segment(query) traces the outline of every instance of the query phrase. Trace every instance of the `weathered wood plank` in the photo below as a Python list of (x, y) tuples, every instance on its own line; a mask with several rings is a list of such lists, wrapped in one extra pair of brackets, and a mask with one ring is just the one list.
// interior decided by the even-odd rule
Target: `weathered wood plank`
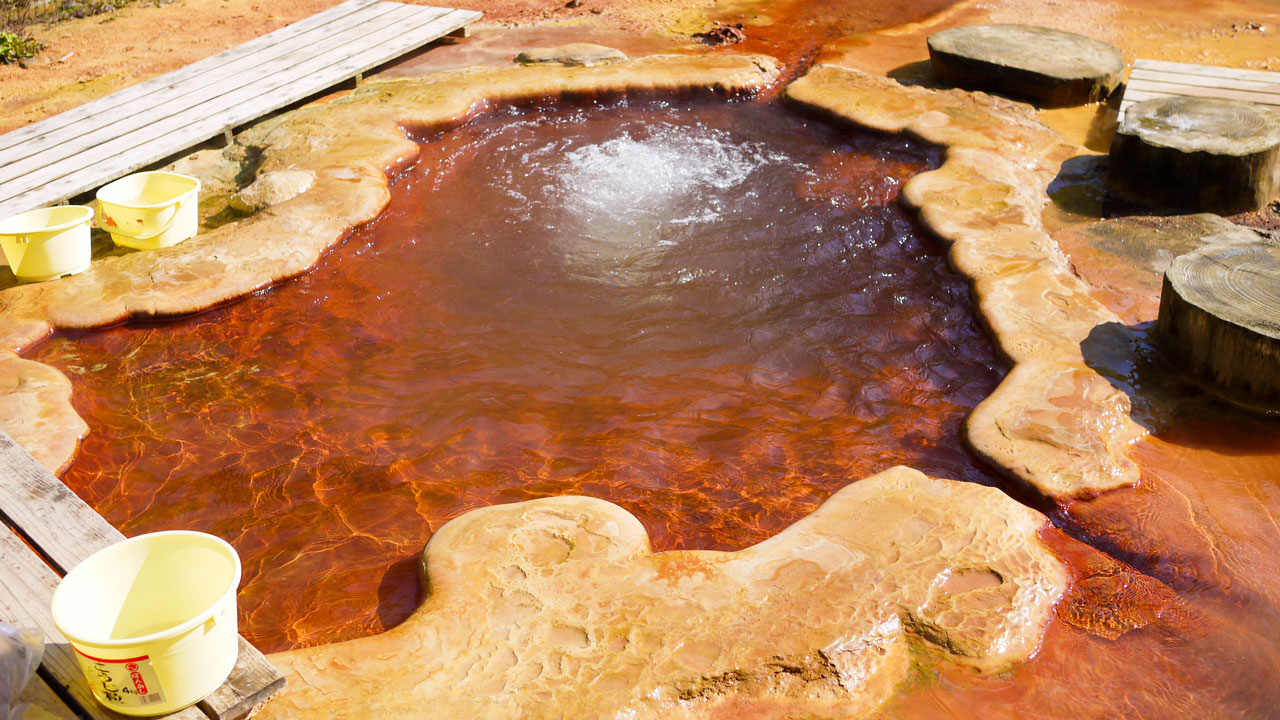
[(1273, 79), (1278, 73), (1267, 71), (1233, 68), (1161, 61), (1140, 58), (1134, 60), (1133, 69), (1173, 72), (1196, 75), (1246, 80), (1265, 80)]
[(1140, 59), (1136, 59), (1133, 64), (1120, 106), (1121, 119), (1135, 102), (1170, 96), (1215, 98), (1239, 100), (1270, 107), (1280, 107), (1280, 73)]
[[(1148, 92), (1137, 90), (1126, 92), (1119, 109), (1119, 117), (1122, 121), (1125, 114), (1131, 106), (1141, 101), (1165, 97), (1219, 97), (1209, 94), (1187, 92), (1183, 93), (1165, 92)], [(1255, 103), (1267, 107), (1280, 108), (1280, 103)]]
[[(121, 540), (125, 537), (35, 460), (4, 431), (0, 429), (0, 513), (7, 524), (40, 549), (52, 566), (41, 580), (38, 572), (32, 571), (36, 579), (47, 584), (50, 599), (59, 573), (63, 574), (96, 551)], [(284, 687), (284, 679), (256, 648), (240, 638), (239, 657), (228, 681), (200, 704), (201, 712), (183, 719), (198, 720), (207, 716), (216, 720), (239, 720)], [(7, 528), (6, 533), (23, 549), (32, 562), (40, 563), (33, 552)], [(30, 604), (37, 595), (23, 592), (16, 599)], [(31, 625), (56, 631), (50, 619)], [(0, 608), (5, 607), (2, 588), (0, 588)], [(13, 611), (15, 616), (20, 612), (33, 614), (31, 609)], [(49, 608), (47, 599), (40, 607)]]
[(1280, 103), (1280, 94), (1231, 89), (1220, 87), (1193, 86), (1179, 83), (1149, 81), (1135, 82), (1130, 86), (1135, 92), (1143, 92), (1156, 94), (1190, 96), (1195, 97), (1213, 97), (1265, 104), (1275, 104)]
[[(76, 717), (79, 711), (71, 708), (59, 698), (46, 681), (38, 674), (32, 677), (19, 695), (18, 702), (29, 704), (31, 708), (38, 708), (51, 717), (60, 720)], [(37, 713), (31, 713), (24, 716), (25, 718), (38, 717)]]
[[(77, 125), (73, 130), (81, 134), (62, 141), (61, 147), (48, 154), (39, 153), (0, 169), (0, 182), (20, 177), (26, 185), (41, 184), (78, 169), (94, 159), (135, 145), (149, 133), (188, 124), (198, 117), (220, 114), (237, 116), (242, 113), (235, 104), (301, 80), (310, 72), (321, 72), (335, 61), (350, 54), (352, 45), (371, 32), (400, 27), (417, 13), (415, 6), (389, 2), (390, 9), (377, 17), (327, 36), (318, 51), (299, 56), (287, 54), (273, 60), (263, 62), (245, 74), (205, 78), (192, 91), (190, 100), (179, 96), (155, 106), (153, 113), (138, 113), (104, 125), (98, 123)], [(0, 201), (7, 199), (4, 190), (0, 188)], [(20, 187), (13, 184), (1, 187)]]
[[(49, 611), (51, 600), (59, 578), (26, 544), (7, 527), (0, 527), (0, 569), (0, 608), (5, 620), (22, 627), (39, 628), (45, 635), (44, 655), (41, 665), (50, 680), (59, 684), (80, 706), (77, 710), (97, 720), (119, 720), (126, 717), (103, 707), (94, 699), (70, 646), (54, 625)], [(205, 720), (205, 714), (193, 707), (168, 716), (180, 720)]]
[(348, 0), (342, 4), (303, 19), (260, 37), (153, 79), (129, 87), (0, 136), (0, 151), (15, 146), (58, 128), (92, 118), (119, 104), (135, 102), (153, 92), (161, 91), (219, 69), (225, 64), (244, 57), (249, 57), (302, 31), (313, 29), (373, 4), (380, 0)]
[(0, 514), (5, 522), (42, 551), (58, 573), (63, 574), (94, 552), (124, 539), (123, 535), (108, 523), (86, 503), (36, 461), (4, 431), (0, 429)]
[(233, 111), (205, 116), (190, 125), (177, 126), (167, 121), (149, 129), (151, 135), (137, 140), (138, 144), (124, 149), (113, 144), (109, 149), (97, 148), (84, 160), (87, 165), (52, 180), (46, 179), (30, 189), (0, 202), (0, 217), (56, 202), (92, 189), (109, 180), (167, 157), (181, 149), (218, 135), (225, 130), (313, 94), (340, 81), (377, 66), (479, 18), (479, 12), (456, 10), (421, 25), (405, 24), (408, 31), (395, 37), (393, 28), (376, 36), (365, 36), (372, 45), (366, 50), (349, 56), (326, 67), (320, 65), (327, 57), (323, 56), (308, 62), (306, 71), (313, 75), (279, 85), (274, 83), (263, 96), (234, 103)]
[(70, 157), (87, 148), (120, 136), (213, 98), (228, 90), (260, 82), (283, 67), (289, 67), (321, 53), (338, 33), (367, 26), (398, 7), (397, 3), (381, 2), (360, 9), (305, 32), (292, 34), (282, 41), (251, 55), (238, 58), (216, 68), (216, 81), (195, 83), (180, 81), (157, 87), (141, 97), (104, 109), (93, 116), (92, 123), (74, 123), (52, 130), (18, 146), (0, 152), (0, 184), (9, 181), (59, 160)]
[(1133, 69), (1130, 75), (1129, 81), (1131, 85), (1148, 82), (1170, 83), (1194, 87), (1220, 87), (1230, 89), (1280, 94), (1280, 74), (1277, 74), (1277, 79), (1273, 81), (1219, 77), (1197, 74), (1196, 75), (1143, 69)]
[(285, 687), (286, 680), (275, 667), (269, 663), (261, 653), (240, 636), (238, 661), (227, 681), (210, 695), (199, 703), (199, 707), (211, 718), (219, 720), (237, 720), (249, 716)]

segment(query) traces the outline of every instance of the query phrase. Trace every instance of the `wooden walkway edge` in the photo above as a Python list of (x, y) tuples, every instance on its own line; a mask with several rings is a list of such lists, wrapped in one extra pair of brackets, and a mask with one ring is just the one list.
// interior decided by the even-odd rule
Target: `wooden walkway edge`
[(1218, 98), (1247, 101), (1280, 110), (1280, 73), (1140, 59), (1136, 59), (1133, 64), (1120, 106), (1120, 118), (1133, 103), (1159, 97), (1176, 96)]
[[(38, 628), (45, 633), (45, 652), (41, 667), (23, 699), (40, 703), (45, 710), (59, 717), (83, 717), (95, 720), (118, 720), (126, 717), (103, 708), (92, 696), (69, 644), (53, 624), (49, 605), (60, 577), (95, 551), (120, 541), (125, 537), (34, 459), (8, 435), (0, 430), (0, 569), (0, 619), (17, 626)], [(263, 655), (241, 637), (238, 661), (226, 683), (194, 707), (166, 716), (183, 720), (237, 720), (248, 716), (284, 687), (285, 680)]]
[(482, 16), (479, 12), (375, 0), (351, 0), (216, 55), (0, 136), (0, 218), (58, 203), (161, 160), (354, 77), (446, 35), (458, 32)]

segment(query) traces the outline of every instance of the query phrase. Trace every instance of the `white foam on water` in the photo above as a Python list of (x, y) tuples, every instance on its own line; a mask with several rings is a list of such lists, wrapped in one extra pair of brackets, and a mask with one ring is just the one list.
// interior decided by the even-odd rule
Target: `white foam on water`
[[(745, 182), (755, 170), (766, 164), (791, 162), (787, 158), (758, 145), (736, 143), (727, 133), (696, 125), (684, 128), (660, 126), (640, 140), (627, 133), (603, 143), (581, 147), (567, 153), (559, 173), (559, 180), (567, 208), (583, 216), (624, 217), (638, 221), (652, 215), (668, 221), (693, 218), (701, 222), (712, 222), (719, 219), (719, 208), (714, 207), (715, 191), (729, 190)], [(667, 211), (701, 196), (709, 202), (695, 215), (675, 219)]]
[(736, 141), (729, 133), (700, 125), (684, 126), (656, 125), (639, 132), (625, 130), (613, 139), (564, 151), (548, 169), (550, 177), (547, 201), (557, 205), (565, 221), (562, 227), (565, 254), (578, 264), (589, 263), (616, 281), (652, 266), (664, 251), (678, 244), (681, 238), (724, 220), (739, 202), (754, 195), (740, 188), (761, 168), (777, 164), (795, 165), (794, 159), (761, 145)]

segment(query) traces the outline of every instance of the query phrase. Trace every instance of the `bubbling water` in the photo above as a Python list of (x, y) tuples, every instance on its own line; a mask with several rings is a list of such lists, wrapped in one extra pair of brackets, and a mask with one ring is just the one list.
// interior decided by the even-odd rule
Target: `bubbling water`
[[(696, 239), (730, 216), (746, 216), (759, 197), (750, 182), (761, 173), (782, 171), (801, 176), (812, 175), (811, 168), (793, 156), (771, 150), (762, 142), (744, 142), (729, 132), (700, 123), (682, 124), (663, 121), (629, 127), (611, 138), (570, 148), (566, 140), (524, 149), (520, 164), (506, 169), (496, 186), (505, 194), (524, 203), (521, 221), (541, 221), (557, 234), (557, 242), (576, 275), (616, 284), (636, 284), (656, 270), (663, 255), (678, 244)], [(697, 272), (686, 269), (677, 273), (687, 279)], [(528, 186), (536, 191), (525, 195)]]

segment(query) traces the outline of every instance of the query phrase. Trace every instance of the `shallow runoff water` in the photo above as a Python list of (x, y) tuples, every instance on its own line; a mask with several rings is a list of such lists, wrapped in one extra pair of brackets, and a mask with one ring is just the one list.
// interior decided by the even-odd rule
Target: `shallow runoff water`
[(1004, 372), (974, 316), (965, 282), (947, 267), (944, 248), (923, 234), (894, 200), (904, 180), (939, 161), (937, 150), (904, 139), (833, 127), (770, 103), (710, 102), (541, 109), (488, 116), (426, 140), (418, 163), (395, 180), (390, 208), (307, 275), (224, 308), (180, 321), (57, 335), (30, 354), (65, 371), (75, 382), (74, 403), (93, 429), (65, 482), (127, 534), (178, 527), (207, 530), (230, 540), (243, 557), (242, 632), (266, 651), (369, 634), (401, 621), (417, 602), (416, 558), (435, 529), (471, 508), (561, 494), (584, 494), (612, 500), (641, 518), (656, 548), (736, 549), (761, 541), (809, 513), (837, 488), (899, 463), (956, 480), (995, 482), (960, 445), (960, 421), (995, 386)]

